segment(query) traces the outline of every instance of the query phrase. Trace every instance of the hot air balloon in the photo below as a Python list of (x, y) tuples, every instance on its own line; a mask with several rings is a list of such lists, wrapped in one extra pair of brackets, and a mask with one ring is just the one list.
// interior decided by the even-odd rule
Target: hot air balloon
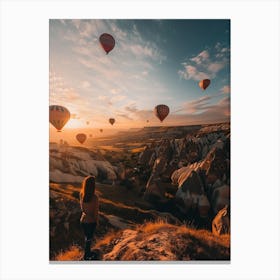
[(86, 123), (88, 126), (90, 122), (88, 121)]
[(92, 134), (89, 134), (89, 137), (92, 138)]
[(77, 141), (81, 143), (82, 144), (85, 142), (87, 137), (86, 134), (82, 133), (80, 133), (76, 135), (76, 137)]
[(169, 107), (167, 105), (159, 104), (161, 105), (157, 105), (154, 109), (154, 115), (155, 113), (156, 117), (158, 117), (161, 122), (166, 118), (169, 113)]
[(145, 121), (148, 123), (149, 123), (149, 120)]
[(103, 131), (103, 129), (100, 129), (101, 134)]
[(67, 108), (57, 105), (50, 105), (49, 108), (49, 120), (52, 125), (56, 128), (58, 132), (61, 132), (61, 130), (68, 121), (70, 118), (70, 113)]
[(199, 83), (199, 87), (204, 90), (209, 86), (211, 81), (208, 79), (203, 79), (205, 80), (201, 80)]
[(109, 121), (112, 126), (115, 122), (115, 119), (114, 118), (110, 118)]
[(99, 38), (99, 41), (103, 49), (105, 50), (106, 54), (107, 54), (113, 49), (115, 45), (115, 41), (112, 35), (111, 35), (107, 33), (103, 33)]

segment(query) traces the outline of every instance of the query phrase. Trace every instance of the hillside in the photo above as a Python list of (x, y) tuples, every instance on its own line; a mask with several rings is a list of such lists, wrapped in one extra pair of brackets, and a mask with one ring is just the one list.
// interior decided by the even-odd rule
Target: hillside
[[(230, 260), (230, 239), (229, 235), (223, 235), (218, 237), (213, 235), (208, 231), (204, 230), (197, 230), (184, 226), (178, 226), (162, 222), (156, 222), (154, 223), (148, 223), (135, 229), (120, 230), (115, 234), (108, 234), (95, 245), (94, 249), (98, 249), (104, 254), (100, 259), (108, 261), (120, 260), (121, 261), (177, 261), (202, 260)], [(62, 252), (56, 256), (55, 260), (62, 261), (77, 260), (81, 260), (82, 254), (81, 248), (77, 246), (73, 246), (68, 250)]]
[[(103, 259), (117, 259), (122, 260), (131, 258), (164, 259), (164, 254), (168, 260), (218, 259), (229, 259), (229, 243), (225, 245), (219, 235), (226, 234), (229, 242), (230, 226), (230, 123), (185, 127), (151, 127), (112, 137), (108, 143), (102, 146), (82, 147), (62, 145), (54, 143), (50, 143), (50, 260), (57, 259), (60, 252), (68, 252), (70, 256), (61, 258), (75, 259), (83, 243), (83, 237), (79, 222), (81, 212), (78, 199), (82, 180), (86, 175), (94, 175), (97, 181), (96, 188), (100, 201), (100, 222), (96, 232), (97, 248), (103, 252)], [(183, 253), (179, 255), (174, 247), (177, 241)], [(155, 235), (157, 242), (144, 243)], [(150, 252), (155, 252), (151, 255), (142, 250), (142, 245)], [(157, 251), (163, 246), (166, 252)], [(135, 248), (133, 252), (128, 248)]]

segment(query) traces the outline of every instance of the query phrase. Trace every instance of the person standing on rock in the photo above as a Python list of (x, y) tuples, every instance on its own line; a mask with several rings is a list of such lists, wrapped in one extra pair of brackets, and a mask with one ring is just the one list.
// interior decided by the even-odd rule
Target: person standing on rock
[(80, 221), (85, 237), (84, 260), (92, 260), (91, 245), (92, 241), (95, 230), (98, 222), (99, 206), (99, 199), (95, 192), (95, 177), (89, 176), (83, 180), (82, 184), (82, 188), (80, 194), (80, 204), (82, 212), (81, 216)]

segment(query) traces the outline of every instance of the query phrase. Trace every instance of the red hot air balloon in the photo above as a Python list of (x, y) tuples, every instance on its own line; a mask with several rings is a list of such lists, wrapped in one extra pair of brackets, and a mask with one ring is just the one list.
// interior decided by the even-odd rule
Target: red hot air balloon
[(110, 118), (109, 121), (112, 126), (115, 122), (115, 119), (114, 118)]
[(80, 133), (76, 135), (76, 138), (78, 142), (82, 144), (86, 141), (87, 137), (86, 134), (82, 133)]
[(70, 113), (67, 108), (57, 105), (50, 105), (49, 108), (49, 120), (52, 125), (56, 128), (58, 132), (62, 132), (61, 131), (64, 126), (68, 121), (70, 118)]
[(203, 79), (205, 80), (201, 80), (199, 83), (199, 87), (204, 90), (210, 85), (211, 81), (208, 79)]
[(103, 49), (105, 50), (106, 54), (107, 54), (113, 49), (115, 45), (115, 41), (112, 35), (111, 35), (107, 33), (103, 33), (99, 38), (99, 41)]
[(169, 113), (169, 107), (167, 105), (159, 104), (161, 105), (157, 105), (154, 109), (154, 113), (156, 116), (161, 122), (166, 118)]

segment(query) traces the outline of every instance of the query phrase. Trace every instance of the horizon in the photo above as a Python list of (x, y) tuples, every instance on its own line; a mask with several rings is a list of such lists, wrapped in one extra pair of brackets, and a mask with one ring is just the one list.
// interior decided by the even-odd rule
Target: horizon
[[(63, 133), (59, 132), (54, 132), (52, 135), (52, 140), (50, 136), (49, 141), (49, 143), (58, 143), (61, 141), (59, 140), (67, 141), (68, 144), (74, 144), (79, 145), (75, 137), (78, 132), (87, 134), (88, 137), (91, 133), (92, 136), (87, 139), (93, 141), (96, 139), (101, 139), (103, 138), (112, 136), (112, 137), (121, 132), (133, 132), (129, 130), (142, 130), (146, 128), (154, 129), (157, 128), (163, 127), (163, 125), (159, 125), (155, 126), (145, 126), (141, 127), (119, 128), (115, 128), (117, 129), (112, 128), (107, 130), (103, 130), (102, 134), (97, 127), (92, 129), (90, 128), (82, 129), (78, 128), (68, 129)], [(185, 125), (164, 125), (164, 127), (169, 128), (178, 127), (205, 126), (223, 124), (230, 123), (231, 121), (230, 120), (225, 122), (208, 123), (204, 123)]]

